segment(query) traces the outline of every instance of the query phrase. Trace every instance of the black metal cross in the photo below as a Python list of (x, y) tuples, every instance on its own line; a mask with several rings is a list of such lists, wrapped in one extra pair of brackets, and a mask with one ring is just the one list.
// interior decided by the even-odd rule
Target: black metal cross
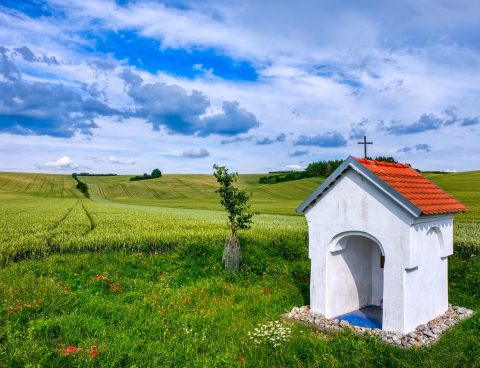
[(367, 158), (367, 145), (369, 144), (373, 144), (373, 142), (367, 142), (366, 136), (365, 135), (362, 142), (357, 142), (357, 144), (361, 144), (364, 145), (364, 158)]

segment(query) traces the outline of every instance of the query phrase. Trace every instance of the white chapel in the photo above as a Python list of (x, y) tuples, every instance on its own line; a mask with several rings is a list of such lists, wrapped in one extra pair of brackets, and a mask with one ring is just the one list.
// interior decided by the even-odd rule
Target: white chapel
[(384, 330), (406, 333), (444, 313), (448, 307), (448, 277), (447, 266), (448, 258), (453, 252), (453, 220), (455, 213), (464, 212), (467, 208), (408, 165), (356, 158), (350, 156), (309, 197), (296, 211), (304, 213), (308, 223), (309, 239), (309, 255), (311, 262), (310, 307), (313, 312), (321, 313), (328, 318), (334, 318), (364, 309), (368, 312), (369, 308), (377, 315), (377, 327)]

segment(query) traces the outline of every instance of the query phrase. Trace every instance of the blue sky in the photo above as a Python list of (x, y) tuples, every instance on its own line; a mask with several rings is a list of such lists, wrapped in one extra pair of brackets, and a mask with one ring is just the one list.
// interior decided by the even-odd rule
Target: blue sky
[(0, 171), (67, 172), (77, 171), (131, 173), (143, 173), (157, 167), (168, 173), (211, 173), (213, 163), (224, 164), (240, 172), (262, 172), (286, 169), (300, 169), (315, 160), (344, 158), (350, 155), (362, 155), (362, 148), (356, 142), (366, 134), (375, 144), (369, 147), (371, 155), (392, 155), (421, 169), (458, 171), (480, 169), (480, 112), (478, 106), (480, 95), (480, 4), (475, 1), (365, 1), (298, 1), (294, 6), (285, 1), (165, 1), (51, 0), (15, 1), (0, 2)]

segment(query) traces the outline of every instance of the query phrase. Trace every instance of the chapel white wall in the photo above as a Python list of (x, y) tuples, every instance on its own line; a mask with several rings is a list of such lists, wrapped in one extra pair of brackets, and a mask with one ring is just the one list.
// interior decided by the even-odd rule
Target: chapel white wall
[[(329, 189), (307, 210), (305, 214), (309, 228), (309, 254), (311, 261), (311, 285), (310, 302), (312, 311), (324, 314), (328, 318), (336, 317), (339, 310), (336, 306), (336, 284), (332, 282), (333, 278), (348, 280), (351, 274), (346, 267), (336, 268), (332, 262), (338, 263), (337, 254), (330, 252), (330, 242), (337, 235), (343, 232), (352, 231), (364, 232), (376, 238), (381, 245), (385, 256), (385, 266), (383, 272), (383, 285), (395, 285), (395, 287), (385, 287), (383, 294), (384, 310), (383, 329), (404, 332), (405, 311), (403, 307), (405, 299), (404, 290), (404, 249), (410, 238), (410, 226), (414, 217), (402, 209), (391, 199), (379, 191), (375, 186), (362, 176), (350, 169)], [(347, 302), (353, 305), (352, 301)]]
[(405, 322), (405, 329), (409, 331), (414, 330), (418, 325), (423, 324), (444, 313), (448, 308), (448, 256), (453, 253), (453, 215), (443, 216), (422, 216), (412, 224), (410, 242), (415, 257), (410, 265), (414, 267), (405, 270), (405, 303), (406, 307)]

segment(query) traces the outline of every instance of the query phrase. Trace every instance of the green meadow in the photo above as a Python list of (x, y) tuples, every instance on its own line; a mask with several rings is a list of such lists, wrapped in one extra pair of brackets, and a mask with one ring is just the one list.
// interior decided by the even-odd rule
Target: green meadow
[(476, 310), (477, 314), (446, 333), (437, 344), (425, 349), (404, 350), (385, 345), (375, 339), (350, 333), (322, 334), (311, 328), (282, 322), (291, 329), (291, 336), (277, 347), (266, 341), (256, 344), (248, 336), (258, 326), (273, 321), (293, 307), (309, 303), (309, 266), (306, 222), (293, 211), (321, 182), (321, 177), (276, 184), (258, 184), (259, 175), (240, 175), (239, 185), (252, 193), (252, 208), (259, 213), (251, 230), (241, 232), (242, 258), (241, 272), (237, 275), (225, 274), (220, 261), (228, 228), (216, 196), (214, 178), (208, 175), (166, 175), (159, 179), (131, 182), (127, 176), (105, 177), (81, 177), (89, 185), (90, 199), (85, 198), (75, 187), (75, 183), (71, 176), (0, 172), (0, 366), (83, 367), (307, 367), (311, 366), (348, 367), (352, 366), (451, 367), (480, 366), (480, 287), (480, 261), (477, 254), (480, 243), (480, 171), (466, 173), (426, 174), (430, 179), (470, 207), (469, 213), (457, 215), (455, 226), (455, 255), (449, 259), (450, 285), (450, 302)]

